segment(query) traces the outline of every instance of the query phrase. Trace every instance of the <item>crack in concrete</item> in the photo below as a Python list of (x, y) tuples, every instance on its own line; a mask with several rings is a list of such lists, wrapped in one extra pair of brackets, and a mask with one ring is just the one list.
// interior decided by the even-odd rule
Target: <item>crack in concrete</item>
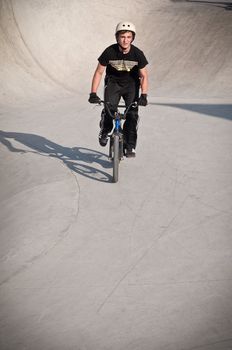
[(212, 346), (221, 344), (229, 342), (232, 342), (232, 338), (229, 338), (225, 339), (213, 342), (202, 344), (204, 345), (201, 345), (194, 347), (182, 349), (185, 350), (192, 350), (205, 349), (206, 346)]
[(163, 237), (167, 232), (172, 224), (175, 220), (185, 203), (189, 195), (185, 197), (185, 198), (179, 207), (176, 214), (174, 216), (169, 222), (169, 223), (165, 228), (162, 233), (157, 237), (155, 239), (151, 244), (144, 252), (134, 263), (130, 268), (115, 285), (105, 298), (98, 308), (97, 311), (98, 314), (106, 304), (110, 298), (118, 288), (120, 285), (127, 277), (141, 262), (153, 247), (155, 243)]

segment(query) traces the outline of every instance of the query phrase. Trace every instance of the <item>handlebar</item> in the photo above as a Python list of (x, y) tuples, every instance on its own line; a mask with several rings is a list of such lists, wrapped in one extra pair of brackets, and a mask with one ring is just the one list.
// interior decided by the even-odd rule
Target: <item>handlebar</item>
[[(119, 105), (115, 108), (117, 108), (115, 111), (115, 112), (119, 113), (121, 117), (125, 118), (130, 108), (136, 108), (138, 105), (139, 104), (135, 101), (131, 102), (128, 106), (124, 105)], [(101, 100), (99, 104), (104, 104), (104, 107), (105, 105), (107, 109), (112, 118), (114, 118), (114, 116), (111, 111), (110, 109), (110, 105), (112, 108), (112, 106), (109, 102), (102, 100)], [(118, 110), (118, 108), (122, 108), (126, 108), (125, 113), (124, 111), (123, 116)]]
[[(132, 107), (136, 107), (138, 104), (138, 102), (137, 101), (133, 101), (128, 107), (125, 105), (118, 105), (117, 108), (126, 108), (126, 107), (128, 108), (134, 106)], [(109, 106), (111, 105), (110, 102), (109, 102), (102, 100), (101, 99), (100, 104), (105, 104)]]

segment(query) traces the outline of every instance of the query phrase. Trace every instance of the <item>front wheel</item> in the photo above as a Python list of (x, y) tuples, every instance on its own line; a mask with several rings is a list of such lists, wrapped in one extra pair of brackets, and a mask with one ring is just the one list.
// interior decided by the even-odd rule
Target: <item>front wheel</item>
[(115, 184), (118, 180), (119, 170), (119, 135), (115, 135), (114, 137), (113, 148), (113, 181)]

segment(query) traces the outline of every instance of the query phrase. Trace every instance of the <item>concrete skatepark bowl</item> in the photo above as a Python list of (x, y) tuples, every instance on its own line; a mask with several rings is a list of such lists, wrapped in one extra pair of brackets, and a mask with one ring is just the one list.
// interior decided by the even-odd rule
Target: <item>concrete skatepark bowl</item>
[[(84, 0), (0, 0), (0, 178), (1, 182), (0, 241), (1, 266), (0, 279), (0, 350), (232, 350), (232, 214), (232, 83), (232, 20), (231, 1), (205, 1), (133, 0), (126, 1)], [(98, 126), (101, 107), (90, 105), (87, 101), (92, 77), (98, 57), (104, 48), (114, 42), (114, 26), (124, 18), (136, 23), (137, 33), (135, 44), (145, 52), (149, 62), (149, 106), (140, 109), (139, 135), (136, 160), (124, 160), (120, 166), (120, 182), (112, 185), (112, 167), (107, 156), (107, 150), (97, 145)], [(101, 84), (99, 96), (104, 92)]]

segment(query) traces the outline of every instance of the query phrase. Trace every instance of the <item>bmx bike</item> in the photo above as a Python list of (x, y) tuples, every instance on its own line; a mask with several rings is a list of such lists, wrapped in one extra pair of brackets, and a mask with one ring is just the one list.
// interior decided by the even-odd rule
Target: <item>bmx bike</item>
[[(113, 127), (113, 131), (108, 135), (110, 139), (109, 146), (109, 159), (112, 160), (113, 164), (113, 181), (114, 183), (118, 182), (119, 174), (119, 164), (121, 160), (122, 160), (125, 154), (123, 133), (122, 126), (122, 120), (126, 119), (127, 114), (131, 108), (135, 108), (137, 106), (137, 102), (133, 102), (127, 106), (125, 105), (118, 105), (115, 111), (112, 114), (112, 109), (109, 107), (112, 107), (109, 102), (108, 102), (101, 100), (101, 102), (107, 110), (107, 111), (111, 117), (112, 117), (114, 126)], [(120, 108), (126, 108), (124, 112), (120, 112)]]

